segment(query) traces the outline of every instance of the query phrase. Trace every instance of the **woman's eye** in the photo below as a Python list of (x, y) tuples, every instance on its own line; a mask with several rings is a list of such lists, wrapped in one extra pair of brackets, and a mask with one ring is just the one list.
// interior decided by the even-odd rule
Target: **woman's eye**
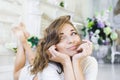
[(72, 32), (72, 35), (76, 35), (78, 33), (76, 32)]

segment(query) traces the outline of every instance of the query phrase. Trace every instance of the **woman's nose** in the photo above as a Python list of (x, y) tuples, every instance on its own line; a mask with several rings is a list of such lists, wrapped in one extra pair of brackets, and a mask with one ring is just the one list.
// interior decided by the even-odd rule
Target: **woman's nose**
[(67, 41), (69, 44), (74, 43), (74, 39), (70, 37), (67, 39)]

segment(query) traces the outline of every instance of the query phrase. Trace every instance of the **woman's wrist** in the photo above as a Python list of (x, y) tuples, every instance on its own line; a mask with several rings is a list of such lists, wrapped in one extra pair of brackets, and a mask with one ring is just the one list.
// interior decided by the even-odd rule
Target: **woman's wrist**
[(71, 62), (70, 58), (66, 58), (64, 62), (62, 64), (63, 66), (67, 66), (71, 64)]
[(82, 60), (80, 57), (79, 59), (74, 57), (72, 59), (72, 63), (75, 64), (80, 64)]

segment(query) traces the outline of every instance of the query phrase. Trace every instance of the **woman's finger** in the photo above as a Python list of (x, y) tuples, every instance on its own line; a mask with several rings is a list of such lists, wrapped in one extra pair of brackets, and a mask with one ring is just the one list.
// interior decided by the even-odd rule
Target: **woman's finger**
[(51, 49), (52, 49), (52, 53), (53, 52), (55, 56), (60, 56), (60, 54), (56, 49), (55, 45), (53, 45)]
[(52, 57), (55, 57), (55, 55), (52, 49), (52, 47), (51, 47), (47, 50), (50, 52), (51, 55), (52, 53)]

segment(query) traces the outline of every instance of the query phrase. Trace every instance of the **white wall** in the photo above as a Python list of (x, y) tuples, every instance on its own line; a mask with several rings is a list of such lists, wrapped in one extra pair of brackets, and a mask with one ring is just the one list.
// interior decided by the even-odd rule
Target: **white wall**
[(11, 31), (12, 26), (13, 27), (12, 25), (16, 23), (17, 23), (18, 20), (20, 15), (21, 15), (21, 4), (16, 3), (18, 2), (12, 2), (15, 0), (7, 0), (9, 1), (5, 0), (0, 0), (0, 5), (1, 3), (0, 8), (0, 35), (1, 33), (0, 38), (0, 80), (13, 80), (13, 70), (15, 55), (15, 53), (14, 53), (10, 50), (5, 47), (5, 44), (12, 42), (16, 41), (15, 40)]

